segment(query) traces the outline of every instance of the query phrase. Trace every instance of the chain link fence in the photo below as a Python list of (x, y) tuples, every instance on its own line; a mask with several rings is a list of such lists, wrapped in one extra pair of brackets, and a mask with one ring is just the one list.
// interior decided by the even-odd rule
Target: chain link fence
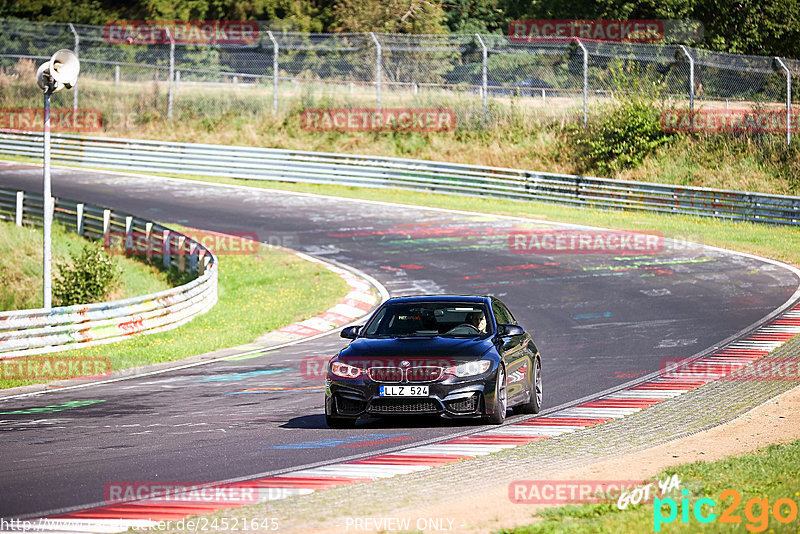
[[(104, 114), (106, 130), (120, 132), (129, 126), (165, 118), (176, 121), (188, 118), (256, 117), (264, 113), (289, 113), (308, 106), (377, 107), (450, 107), (456, 112), (458, 128), (478, 127), (512, 112), (537, 120), (576, 120), (586, 122), (590, 115), (626, 93), (644, 91), (674, 107), (697, 109), (775, 109), (792, 113), (791, 104), (797, 101), (800, 60), (730, 54), (677, 45), (584, 41), (521, 43), (502, 35), (452, 34), (448, 35), (324, 34), (260, 31), (254, 41), (246, 44), (183, 44), (170, 37), (167, 43), (147, 44), (109, 42), (102, 26), (0, 20), (0, 68), (7, 81), (0, 83), (0, 106), (40, 105), (40, 93), (34, 84), (12, 84), (7, 78), (31, 76), (37, 66), (59, 48), (74, 49), (81, 59), (81, 79), (77, 92), (54, 95), (54, 106), (99, 108)], [(787, 142), (792, 133), (787, 120)]]

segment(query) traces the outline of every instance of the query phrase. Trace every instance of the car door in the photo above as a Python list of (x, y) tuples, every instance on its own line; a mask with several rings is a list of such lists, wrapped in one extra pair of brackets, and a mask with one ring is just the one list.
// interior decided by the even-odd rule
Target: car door
[[(508, 386), (507, 391), (508, 403), (509, 407), (516, 403), (527, 401), (530, 378), (529, 373), (531, 372), (530, 359), (527, 354), (527, 345), (530, 338), (526, 333), (516, 335), (500, 335), (500, 349), (503, 360), (505, 362)], [(500, 301), (495, 298), (492, 302), (492, 307), (496, 322), (500, 324), (518, 324), (508, 308)]]

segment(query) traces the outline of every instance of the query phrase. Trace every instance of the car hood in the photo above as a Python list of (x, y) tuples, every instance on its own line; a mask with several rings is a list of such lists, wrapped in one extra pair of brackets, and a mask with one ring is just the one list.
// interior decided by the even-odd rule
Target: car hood
[(351, 342), (349, 346), (341, 351), (339, 355), (339, 360), (381, 360), (390, 359), (425, 360), (433, 358), (438, 359), (451, 359), (455, 361), (465, 361), (479, 358), (493, 347), (491, 339), (469, 338), (454, 338), (435, 337), (431, 338), (402, 338), (380, 339), (359, 338)]

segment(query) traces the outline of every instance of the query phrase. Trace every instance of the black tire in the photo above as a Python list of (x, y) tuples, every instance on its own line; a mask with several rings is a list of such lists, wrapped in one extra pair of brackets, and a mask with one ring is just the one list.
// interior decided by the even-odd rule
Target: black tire
[(540, 412), (542, 403), (542, 388), (541, 367), (540, 360), (536, 357), (533, 364), (533, 370), (531, 378), (531, 383), (530, 398), (528, 402), (517, 407), (515, 411), (525, 414), (536, 414)]
[(498, 376), (495, 388), (493, 406), (493, 413), (483, 417), (486, 424), (499, 425), (505, 421), (507, 408), (507, 379), (504, 367), (500, 365), (497, 372)]

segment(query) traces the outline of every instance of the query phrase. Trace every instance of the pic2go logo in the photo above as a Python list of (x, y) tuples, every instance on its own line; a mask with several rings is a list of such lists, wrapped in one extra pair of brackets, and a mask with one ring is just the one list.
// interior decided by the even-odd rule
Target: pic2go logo
[[(742, 524), (742, 517), (735, 512), (741, 502), (741, 496), (738, 491), (731, 489), (724, 490), (719, 497), (720, 503), (732, 497), (732, 501), (719, 516), (713, 511), (718, 502), (711, 498), (700, 498), (691, 505), (687, 496), (690, 492), (684, 488), (680, 505), (672, 498), (654, 498), (653, 527), (655, 532), (661, 532), (663, 524), (669, 524), (675, 521), (680, 512), (682, 523), (689, 523), (690, 510), (696, 521), (703, 524), (708, 524), (714, 522), (733, 524)], [(768, 527), (770, 516), (770, 504), (767, 496), (750, 498), (744, 505), (744, 514), (747, 521), (745, 528), (750, 532), (764, 532)], [(794, 500), (785, 497), (775, 500), (771, 510), (771, 515), (778, 523), (787, 524), (796, 520), (798, 515), (798, 506)], [(668, 512), (665, 517), (665, 506)]]

